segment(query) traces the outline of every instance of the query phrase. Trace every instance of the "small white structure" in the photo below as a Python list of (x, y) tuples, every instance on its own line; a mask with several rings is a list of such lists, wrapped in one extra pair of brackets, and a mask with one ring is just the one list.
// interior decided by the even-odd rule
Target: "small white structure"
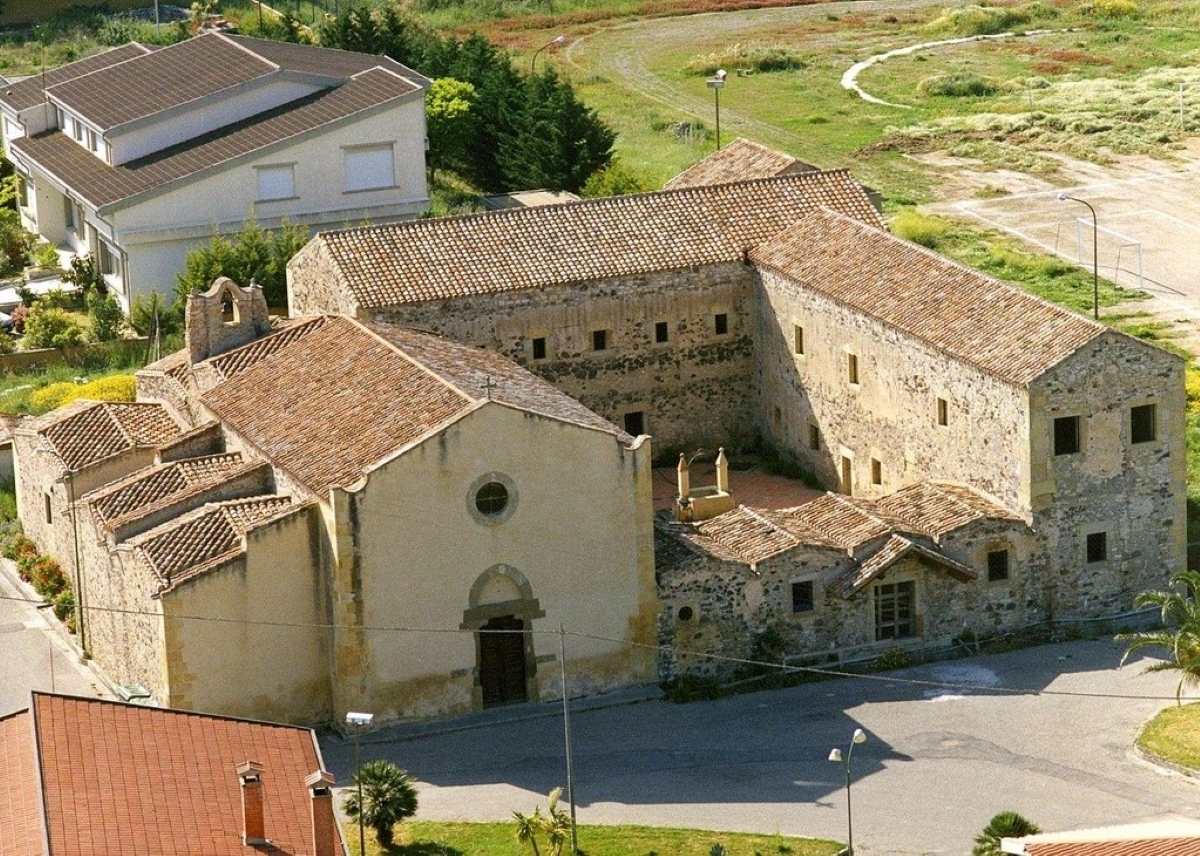
[(113, 292), (126, 306), (141, 293), (168, 291), (189, 250), (221, 234), (237, 233), (250, 218), (269, 230), (286, 220), (313, 229), (408, 219), (426, 211), (424, 90), (429, 79), (388, 58), (211, 32), (159, 50), (132, 43), (0, 88), (0, 126), (4, 149), (24, 182), (21, 206), (26, 225), (57, 246), (95, 256)]

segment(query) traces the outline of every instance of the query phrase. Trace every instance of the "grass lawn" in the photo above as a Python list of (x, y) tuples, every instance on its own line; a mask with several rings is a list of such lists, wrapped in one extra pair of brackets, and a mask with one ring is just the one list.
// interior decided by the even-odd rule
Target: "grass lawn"
[(1167, 708), (1150, 721), (1136, 742), (1140, 748), (1152, 755), (1200, 771), (1200, 703), (1193, 703), (1180, 707), (1176, 706)]
[[(755, 835), (682, 829), (629, 826), (581, 826), (577, 828), (580, 851), (587, 856), (708, 856), (714, 843), (720, 843), (731, 856), (832, 856), (843, 847), (837, 842), (770, 835)], [(406, 821), (397, 827), (396, 844), (385, 851), (378, 847), (370, 830), (366, 830), (367, 856), (526, 856), (532, 852), (528, 845), (516, 842), (514, 823), (441, 823), (425, 821)], [(358, 825), (347, 822), (344, 827), (351, 854), (358, 855)]]

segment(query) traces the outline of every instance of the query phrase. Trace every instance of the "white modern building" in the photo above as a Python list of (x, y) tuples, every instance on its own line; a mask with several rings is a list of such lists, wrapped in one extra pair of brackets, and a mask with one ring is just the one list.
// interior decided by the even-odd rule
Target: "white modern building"
[(424, 91), (430, 80), (389, 58), (210, 32), (162, 49), (132, 43), (0, 88), (0, 123), (5, 151), (24, 181), (21, 206), (27, 227), (66, 250), (95, 256), (112, 290), (126, 306), (140, 294), (169, 291), (188, 251), (220, 234), (237, 233), (249, 219), (271, 229), (285, 220), (316, 229), (413, 218), (426, 210)]

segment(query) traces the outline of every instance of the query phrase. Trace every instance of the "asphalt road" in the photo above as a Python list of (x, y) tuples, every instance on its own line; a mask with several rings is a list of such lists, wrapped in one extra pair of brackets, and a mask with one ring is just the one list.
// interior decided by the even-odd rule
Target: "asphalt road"
[(0, 686), (0, 716), (29, 707), (29, 691), (54, 691), (68, 694), (109, 697), (89, 669), (79, 664), (76, 655), (58, 635), (50, 629), (41, 612), (21, 598), (19, 591), (4, 573), (0, 572)]
[[(892, 672), (886, 677), (974, 684), (980, 689), (960, 691), (915, 684), (846, 679), (686, 706), (656, 701), (574, 713), (571, 721), (579, 823), (628, 823), (846, 838), (846, 810), (843, 767), (827, 760), (831, 747), (845, 749), (856, 726), (866, 729), (870, 738), (853, 755), (855, 846), (859, 854), (969, 853), (972, 839), (995, 812), (1016, 809), (1050, 831), (1177, 816), (1200, 817), (1200, 782), (1165, 772), (1137, 758), (1131, 746), (1144, 721), (1173, 700), (1174, 682), (1168, 675), (1141, 675), (1137, 663), (1116, 670), (1123, 648), (1109, 641), (1067, 643)], [(387, 757), (421, 780), (421, 818), (507, 821), (513, 808), (528, 812), (565, 778), (562, 723), (551, 705), (525, 707), (529, 719), (496, 721), (519, 713), (513, 708), (455, 722), (455, 731), (420, 735), (421, 729), (400, 726), (365, 736), (362, 759)], [(353, 744), (332, 736), (321, 741), (327, 763), (343, 783), (353, 772)]]

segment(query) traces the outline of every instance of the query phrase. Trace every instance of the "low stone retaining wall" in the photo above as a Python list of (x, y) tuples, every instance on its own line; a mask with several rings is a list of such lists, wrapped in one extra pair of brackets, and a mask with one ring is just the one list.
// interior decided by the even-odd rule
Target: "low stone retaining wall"
[(0, 373), (18, 373), (31, 369), (64, 364), (69, 365), (81, 362), (90, 354), (111, 351), (123, 350), (129, 353), (145, 352), (148, 341), (144, 336), (133, 339), (118, 340), (114, 342), (82, 345), (63, 349), (39, 349), (19, 352), (0, 356)]

